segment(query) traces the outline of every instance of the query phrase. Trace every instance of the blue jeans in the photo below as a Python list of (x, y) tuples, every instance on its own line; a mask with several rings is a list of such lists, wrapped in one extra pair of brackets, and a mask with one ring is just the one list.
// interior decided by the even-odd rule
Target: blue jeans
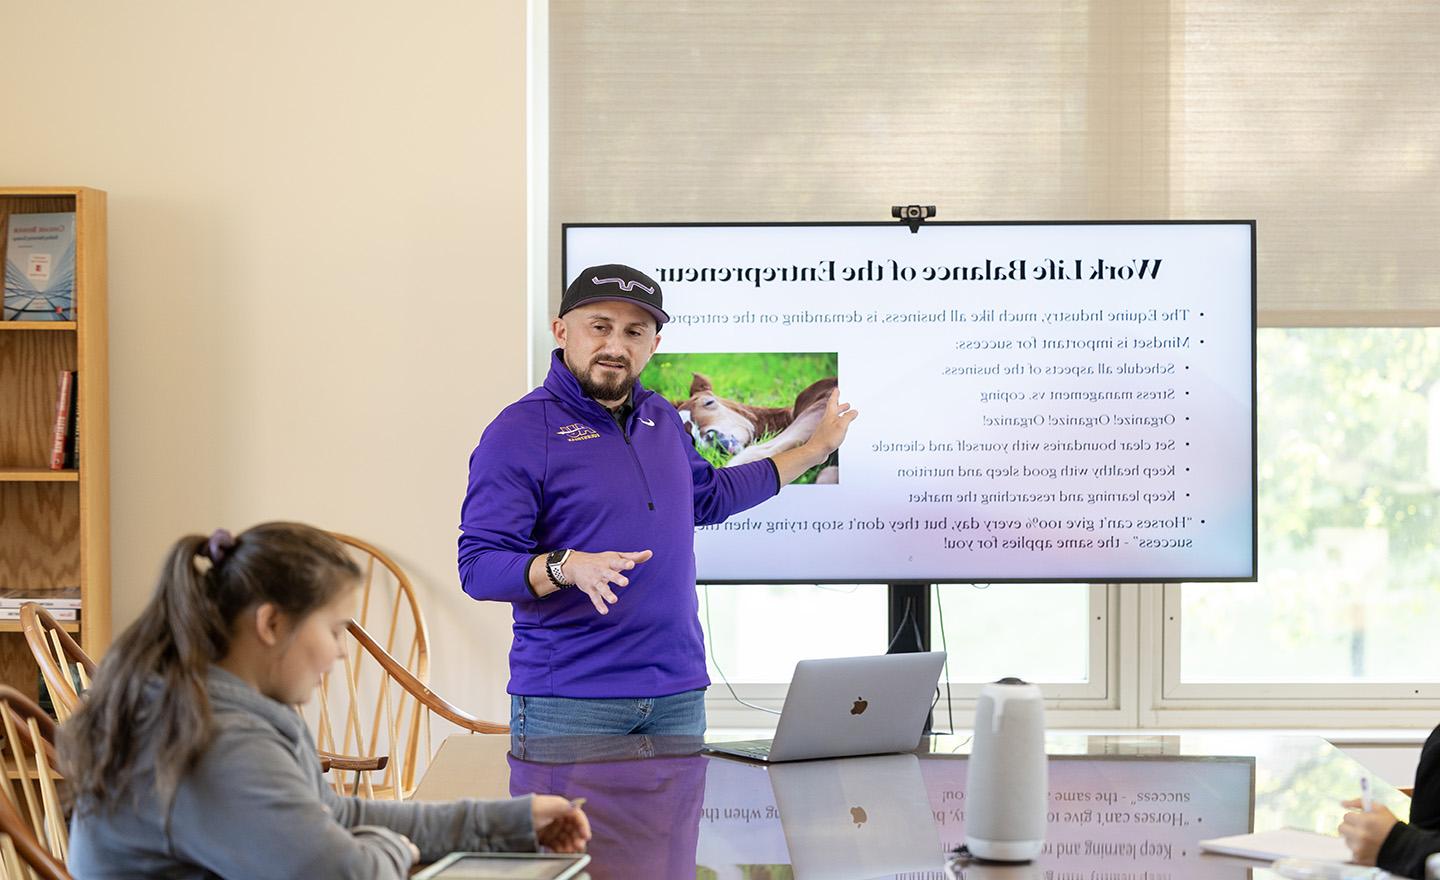
[(653, 698), (575, 698), (511, 695), (511, 734), (515, 737), (642, 734), (660, 736), (703, 736), (706, 728), (704, 688), (673, 695)]

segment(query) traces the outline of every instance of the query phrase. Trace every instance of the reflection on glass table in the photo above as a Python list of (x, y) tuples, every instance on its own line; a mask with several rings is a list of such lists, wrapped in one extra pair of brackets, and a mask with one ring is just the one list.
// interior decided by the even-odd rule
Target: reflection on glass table
[[(930, 737), (914, 755), (801, 762), (770, 767), (700, 753), (698, 740), (654, 737), (593, 737), (512, 741), (502, 737), (458, 736), (446, 740), (416, 791), (417, 800), (504, 796), (536, 792), (583, 798), (594, 829), (588, 871), (594, 880), (642, 877), (662, 880), (834, 880), (882, 877), (942, 877), (946, 853), (963, 840), (966, 737)], [(1011, 870), (985, 864), (961, 867), (967, 880), (1029, 880), (1036, 869), (1048, 880), (1130, 876), (1150, 880), (1245, 880), (1269, 875), (1258, 862), (1200, 853), (1199, 839), (1291, 826), (1333, 834), (1343, 812), (1338, 802), (1354, 794), (1364, 768), (1318, 737), (1233, 734), (1092, 736), (1053, 732), (1047, 739), (1051, 794), (1046, 849), (1032, 867)], [(1408, 798), (1377, 780), (1374, 799), (1407, 816)]]
[(940, 870), (943, 864), (942, 848), (918, 758), (913, 753), (779, 764), (766, 767), (795, 877), (836, 880)]

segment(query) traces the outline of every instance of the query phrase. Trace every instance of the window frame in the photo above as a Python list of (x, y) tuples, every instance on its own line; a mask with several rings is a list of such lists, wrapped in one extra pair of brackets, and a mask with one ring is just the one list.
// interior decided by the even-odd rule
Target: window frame
[[(1128, 616), (1122, 607), (1127, 601), (1120, 585), (1090, 584), (1088, 589), (1088, 680), (1084, 682), (1037, 682), (1045, 696), (1051, 727), (1135, 726), (1134, 687), (1124, 682), (1122, 654), (1127, 646), (1133, 652), (1135, 640), (1127, 637), (1120, 623)], [(708, 725), (715, 730), (773, 731), (778, 716), (744, 706), (731, 696), (730, 687), (741, 700), (777, 712), (782, 708), (788, 684), (731, 681), (728, 688), (724, 681), (714, 681), (706, 695)], [(952, 713), (959, 729), (966, 729), (973, 713), (981, 684), (952, 682), (947, 695), (943, 675), (933, 715), (935, 729), (946, 729)], [(706, 638), (726, 638), (729, 634), (708, 632)]]
[(1246, 684), (1183, 682), (1181, 665), (1182, 631), (1181, 584), (1164, 584), (1142, 596), (1142, 618), (1147, 626), (1142, 638), (1159, 656), (1158, 668), (1151, 669), (1145, 690), (1146, 707), (1140, 720), (1143, 727), (1358, 727), (1362, 728), (1433, 727), (1440, 712), (1440, 682), (1413, 682), (1317, 683), (1283, 682)]

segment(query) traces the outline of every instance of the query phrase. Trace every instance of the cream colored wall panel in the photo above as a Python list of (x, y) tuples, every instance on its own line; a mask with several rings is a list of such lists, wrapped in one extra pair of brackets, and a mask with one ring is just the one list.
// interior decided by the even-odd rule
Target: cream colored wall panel
[(181, 532), (238, 527), (271, 518), (299, 519), (364, 536), (394, 554), (417, 578), (432, 625), (435, 687), (456, 703), (490, 718), (505, 718), (509, 608), (475, 603), (459, 592), (454, 546), (468, 455), (486, 422), (525, 387), (525, 7), (523, 2), (260, 2), (233, 4), (140, 0), (124, 4), (8, 4), (5, 30), (32, 35), (9, 45), (6, 65), (26, 72), (23, 88), (3, 89), (0, 110), (8, 120), (28, 120), (25, 137), (8, 137), (0, 171), (6, 183), (85, 183), (110, 193), (110, 254), (114, 617), (118, 632), (147, 600), (165, 548)]

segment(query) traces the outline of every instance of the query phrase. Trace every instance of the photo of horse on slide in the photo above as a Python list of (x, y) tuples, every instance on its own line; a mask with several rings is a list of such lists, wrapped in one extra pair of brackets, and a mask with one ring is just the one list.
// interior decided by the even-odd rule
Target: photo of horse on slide
[[(758, 460), (802, 444), (811, 436), (823, 413), (827, 398), (838, 382), (838, 354), (764, 352), (754, 353), (656, 354), (639, 378), (644, 387), (671, 400), (688, 426), (700, 454), (717, 467), (732, 466)], [(833, 484), (839, 481), (838, 453), (796, 479), (795, 484)]]

